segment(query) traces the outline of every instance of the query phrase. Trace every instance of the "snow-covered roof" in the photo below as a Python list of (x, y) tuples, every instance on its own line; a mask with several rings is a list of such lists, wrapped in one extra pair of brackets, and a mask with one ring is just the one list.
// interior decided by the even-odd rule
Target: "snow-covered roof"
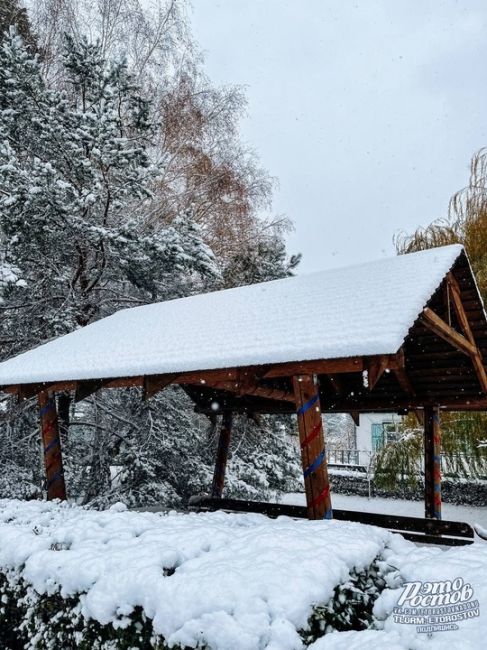
[(29, 351), (0, 364), (0, 385), (120, 377), (202, 370), (274, 363), (393, 353), (397, 352), (410, 328), (463, 249), (458, 244), (326, 271), (127, 309)]

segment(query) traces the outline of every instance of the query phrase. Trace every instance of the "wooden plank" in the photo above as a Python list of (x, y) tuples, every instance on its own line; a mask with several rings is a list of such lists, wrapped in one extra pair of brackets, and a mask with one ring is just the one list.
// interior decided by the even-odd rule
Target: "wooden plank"
[(26, 399), (45, 391), (50, 391), (55, 392), (76, 390), (79, 384), (84, 382), (88, 383), (103, 382), (103, 387), (112, 388), (133, 387), (142, 385), (143, 379), (140, 375), (136, 377), (112, 378), (88, 380), (72, 380), (52, 382), (23, 384), (13, 385), (1, 387), (0, 390), (7, 393), (17, 393), (21, 398)]
[(424, 411), (419, 409), (414, 409), (413, 412), (417, 423), (419, 427), (424, 427)]
[(213, 479), (211, 492), (212, 498), (221, 498), (223, 493), (226, 469), (231, 439), (233, 416), (231, 410), (223, 413), (221, 430), (220, 432), (216, 459)]
[(475, 353), (476, 348), (470, 341), (451, 327), (433, 311), (430, 308), (426, 307), (422, 313), (421, 321), (433, 332), (458, 350), (470, 356)]
[[(345, 373), (359, 373), (365, 369), (378, 367), (379, 371), (374, 378), (374, 370), (372, 370), (372, 388), (377, 381), (380, 368), (385, 366), (391, 370), (402, 367), (398, 355), (379, 355), (375, 356), (345, 358), (275, 364), (271, 367), (265, 366), (251, 366), (243, 368), (229, 368), (148, 375), (146, 379), (154, 386), (165, 386), (171, 383), (202, 385), (213, 385), (217, 382), (236, 382), (240, 384), (252, 385), (257, 386), (258, 391), (238, 389), (245, 394), (292, 401), (293, 395), (285, 391), (279, 395), (276, 389), (263, 386), (259, 382), (263, 379), (292, 377), (296, 374), (326, 374), (331, 376), (339, 391), (339, 375)], [(118, 377), (60, 381), (53, 383), (45, 383), (1, 386), (0, 391), (18, 393), (22, 389), (25, 395), (33, 396), (42, 390), (54, 387), (56, 391), (73, 390), (79, 382), (103, 382), (103, 388), (141, 387), (145, 384), (143, 376)], [(226, 383), (226, 389), (231, 387)]]
[(105, 380), (103, 388), (122, 388), (143, 387), (144, 381), (144, 376), (135, 376), (131, 377), (113, 378)]
[[(285, 401), (294, 403), (294, 394), (286, 390), (260, 385), (241, 384), (237, 381), (211, 381), (209, 380), (204, 382), (205, 387), (212, 388), (219, 390), (224, 390), (238, 396), (247, 397), (254, 396), (267, 399), (281, 401)], [(196, 387), (197, 385), (192, 382), (188, 382), (184, 379), (178, 378), (176, 383), (184, 385), (191, 385)]]
[(20, 385), (18, 386), (16, 391), (19, 399), (22, 400), (26, 400), (31, 398), (39, 394), (40, 392), (48, 390), (51, 384), (41, 383), (36, 383), (38, 384)]
[(364, 368), (364, 361), (362, 357), (352, 357), (348, 358), (343, 358), (323, 360), (307, 361), (283, 363), (274, 365), (264, 373), (263, 378), (291, 377), (295, 375), (304, 374), (335, 374), (355, 372), (362, 372)]
[(192, 371), (178, 373), (178, 383), (184, 383), (199, 384), (203, 385), (209, 382), (224, 381), (236, 381), (238, 372), (236, 368), (227, 368), (225, 369)]
[(46, 477), (46, 482), (47, 496), (48, 500), (57, 499), (66, 500), (66, 491), (62, 459), (61, 442), (59, 432), (55, 395), (46, 391), (39, 393), (38, 398), (41, 431)]
[(283, 401), (294, 402), (295, 399), (294, 394), (286, 390), (260, 385), (251, 386), (247, 385), (240, 393), (241, 395), (250, 396), (256, 396), (268, 399)]
[(58, 392), (62, 390), (67, 391), (72, 390), (76, 387), (76, 382), (58, 382), (54, 383), (44, 382), (43, 383), (27, 384), (22, 384), (15, 386), (11, 386), (4, 390), (6, 392), (13, 393), (17, 393), (20, 400), (25, 400), (36, 396), (40, 393), (46, 391)]
[(360, 425), (360, 412), (358, 411), (352, 411), (351, 410), (350, 415), (352, 418), (355, 425), (355, 426), (359, 427)]
[(474, 347), (474, 351), (471, 355), (472, 362), (483, 393), (487, 393), (487, 374), (484, 365), (482, 355), (479, 350), (472, 332), (469, 321), (464, 309), (459, 286), (453, 274), (450, 272), (447, 277), (448, 284), (456, 315), (462, 329), (466, 337)]
[(345, 390), (343, 381), (339, 374), (328, 374), (327, 376), (330, 382), (331, 387), (335, 395), (339, 396), (345, 394)]
[(96, 392), (102, 388), (106, 382), (106, 380), (97, 379), (99, 380), (81, 381), (77, 382), (75, 393), (75, 403), (82, 401)]
[(169, 385), (175, 382), (178, 376), (179, 375), (174, 374), (170, 375), (167, 375), (151, 377), (151, 376), (144, 377), (144, 391), (143, 400), (148, 400), (149, 399), (161, 391)]
[(381, 355), (370, 360), (367, 364), (368, 386), (369, 391), (372, 391), (385, 371), (390, 365), (390, 355)]
[(123, 378), (113, 378), (89, 380), (84, 380), (76, 382), (75, 397), (76, 402), (82, 401), (102, 388), (122, 388), (139, 387), (143, 386), (144, 378), (141, 376), (133, 376), (135, 377)]
[(412, 384), (404, 368), (397, 368), (393, 371), (395, 375), (398, 382), (402, 389), (408, 396), (413, 397), (415, 394)]
[(464, 309), (462, 301), (460, 288), (453, 274), (450, 271), (447, 275), (447, 284), (449, 291), (449, 295), (453, 303), (456, 315), (462, 329), (465, 334), (470, 341), (473, 342), (473, 336), (469, 321)]
[(293, 377), (293, 387), (295, 396), (301, 452), (307, 504), (308, 519), (332, 519), (332, 509), (327, 464), (318, 386), (315, 377), (311, 375), (298, 375)]
[[(474, 530), (469, 524), (462, 522), (425, 519), (414, 517), (335, 509), (333, 518), (343, 521), (348, 521), (381, 527), (400, 533), (408, 538), (416, 534), (414, 541), (420, 541), (424, 543), (442, 543), (446, 544), (457, 543), (471, 543), (474, 538)], [(233, 499), (216, 499), (198, 496), (190, 498), (190, 508), (216, 510), (220, 509), (237, 512), (253, 512), (273, 517), (286, 516), (294, 518), (307, 518), (308, 514), (307, 508), (303, 506)], [(456, 537), (461, 539), (452, 542)]]
[(425, 517), (432, 519), (441, 520), (441, 436), (439, 418), (439, 408), (425, 407), (424, 412), (424, 466), (425, 488)]
[(396, 355), (396, 364), (393, 368), (393, 371), (398, 382), (403, 391), (410, 397), (414, 397), (415, 391), (412, 384), (410, 379), (409, 374), (406, 370), (405, 357), (404, 350), (401, 346), (401, 348)]
[(465, 546), (474, 543), (473, 539), (450, 537), (442, 535), (433, 535), (400, 531), (390, 531), (393, 532), (398, 532), (407, 540), (419, 544), (430, 544), (446, 546)]

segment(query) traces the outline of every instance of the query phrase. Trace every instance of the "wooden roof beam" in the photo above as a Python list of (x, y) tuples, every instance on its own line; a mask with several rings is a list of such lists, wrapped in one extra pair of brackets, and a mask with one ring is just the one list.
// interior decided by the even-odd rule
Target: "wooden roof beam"
[(363, 357), (349, 357), (334, 359), (283, 363), (277, 364), (268, 369), (263, 376), (264, 379), (283, 377), (290, 377), (301, 374), (338, 374), (345, 373), (362, 372), (364, 368), (364, 361)]
[(390, 362), (390, 355), (380, 355), (370, 360), (367, 365), (368, 387), (369, 390), (372, 391), (383, 374), (385, 370), (389, 368)]
[(98, 380), (79, 381), (76, 386), (75, 393), (75, 402), (77, 403), (84, 400), (102, 388), (107, 382), (106, 380), (96, 379)]
[(20, 400), (27, 400), (43, 392), (53, 392), (73, 390), (76, 386), (76, 382), (42, 382), (44, 383), (30, 384), (22, 384), (9, 386), (3, 389), (4, 392), (16, 394)]
[(420, 320), (428, 329), (438, 336), (443, 339), (458, 350), (466, 355), (471, 356), (476, 353), (477, 349), (475, 345), (464, 336), (460, 334), (449, 325), (433, 311), (427, 307), (423, 311)]
[(359, 427), (360, 425), (360, 412), (358, 411), (350, 411), (350, 415), (355, 425), (355, 426)]
[(169, 385), (173, 383), (177, 379), (178, 375), (174, 374), (168, 374), (170, 375), (154, 376), (148, 376), (144, 377), (144, 390), (143, 399), (146, 400), (150, 399)]
[[(249, 397), (254, 396), (273, 400), (294, 402), (294, 395), (292, 392), (267, 386), (258, 385), (242, 384), (238, 382), (226, 381), (205, 381), (205, 387), (223, 390), (232, 393), (238, 396)], [(196, 386), (193, 382), (182, 381), (178, 378), (178, 383)]]
[(447, 281), (458, 321), (466, 337), (475, 349), (470, 356), (483, 393), (487, 393), (487, 376), (484, 365), (482, 355), (476, 344), (467, 315), (465, 311), (461, 297), (461, 290), (453, 274), (450, 271), (447, 276)]
[(403, 391), (410, 397), (414, 397), (415, 393), (409, 377), (406, 371), (404, 351), (402, 347), (396, 355), (396, 363), (394, 367), (393, 366), (393, 371), (398, 382)]

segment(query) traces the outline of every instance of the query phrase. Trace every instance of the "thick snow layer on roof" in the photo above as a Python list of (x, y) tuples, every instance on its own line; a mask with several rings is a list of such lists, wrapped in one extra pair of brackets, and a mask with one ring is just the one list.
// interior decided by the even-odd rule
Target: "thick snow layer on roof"
[(130, 376), (351, 356), (395, 353), (422, 309), (462, 251), (462, 246), (453, 245), (353, 266), (127, 309), (0, 364), (0, 385), (20, 383)]

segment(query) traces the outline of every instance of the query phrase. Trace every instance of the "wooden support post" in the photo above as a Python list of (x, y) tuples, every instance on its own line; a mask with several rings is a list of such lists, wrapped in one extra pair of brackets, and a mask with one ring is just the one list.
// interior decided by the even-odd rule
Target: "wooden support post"
[(298, 424), (308, 512), (308, 519), (332, 519), (332, 510), (322, 421), (318, 387), (313, 375), (297, 375), (292, 378), (298, 419)]
[(439, 409), (436, 407), (424, 407), (424, 464), (425, 486), (425, 517), (433, 519), (441, 520), (441, 436), (439, 420)]
[(40, 412), (41, 431), (43, 447), (46, 476), (47, 496), (48, 500), (56, 499), (66, 500), (66, 492), (62, 461), (61, 444), (59, 432), (58, 421), (55, 397), (54, 393), (42, 392), (38, 396), (38, 400)]
[(223, 491), (225, 479), (225, 475), (229, 449), (230, 445), (233, 416), (232, 411), (224, 411), (222, 418), (222, 427), (220, 432), (216, 460), (212, 488), (212, 497), (221, 498)]

